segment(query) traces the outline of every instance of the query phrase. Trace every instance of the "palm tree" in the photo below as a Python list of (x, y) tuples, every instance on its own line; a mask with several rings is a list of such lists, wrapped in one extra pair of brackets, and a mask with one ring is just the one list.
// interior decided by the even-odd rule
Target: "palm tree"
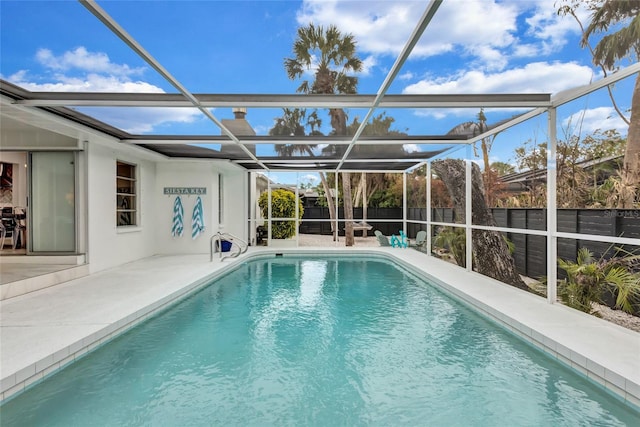
[[(356, 93), (358, 78), (347, 73), (361, 72), (362, 62), (356, 55), (356, 42), (351, 34), (344, 35), (334, 26), (329, 26), (326, 30), (321, 26), (310, 24), (305, 27), (300, 27), (293, 48), (294, 58), (285, 58), (285, 67), (288, 77), (293, 80), (303, 78), (309, 70), (315, 70), (313, 81), (303, 80), (296, 92), (311, 94), (352, 94)], [(346, 223), (345, 230), (347, 247), (353, 245), (353, 206), (351, 198), (351, 189), (350, 174), (343, 172), (343, 184), (345, 219)], [(346, 113), (341, 108), (330, 108), (329, 113), (333, 130), (331, 134), (343, 136), (347, 134)], [(330, 214), (334, 223), (334, 209), (330, 208)], [(325, 187), (325, 191), (327, 195), (331, 194), (329, 189)]]
[[(275, 119), (276, 124), (268, 133), (273, 136), (306, 136), (306, 127), (310, 127), (310, 135), (320, 134), (319, 129), (321, 126), (322, 122), (315, 110), (307, 116), (307, 109), (295, 109), (283, 108), (283, 116)], [(315, 157), (314, 150), (318, 145), (285, 144), (280, 144), (275, 147), (276, 153), (281, 156), (290, 156), (294, 154), (306, 154), (311, 157)], [(320, 177), (327, 200), (331, 221), (331, 229), (335, 241), (336, 233), (334, 220), (335, 210), (334, 200), (330, 195), (330, 187), (324, 172), (319, 172)]]
[[(598, 7), (592, 7), (591, 23), (585, 29), (581, 43), (583, 47), (588, 46), (589, 38), (593, 35), (605, 32), (610, 28), (622, 23), (629, 23), (615, 32), (606, 35), (598, 42), (593, 51), (593, 63), (610, 70), (614, 69), (618, 61), (630, 55), (634, 55), (637, 59), (640, 55), (640, 39), (639, 35), (640, 21), (640, 0), (604, 0)], [(621, 208), (632, 208), (635, 202), (634, 194), (640, 185), (640, 74), (636, 78), (632, 99), (632, 105), (623, 166), (623, 181), (625, 185), (634, 187), (635, 191), (631, 192), (632, 196), (626, 200)]]

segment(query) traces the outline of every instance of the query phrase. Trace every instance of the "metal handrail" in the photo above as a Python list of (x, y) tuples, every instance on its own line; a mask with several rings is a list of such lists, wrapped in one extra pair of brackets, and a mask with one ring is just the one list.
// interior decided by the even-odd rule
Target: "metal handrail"
[[(224, 233), (218, 232), (210, 238), (210, 262), (214, 261), (213, 260), (214, 246), (214, 242), (218, 242), (217, 248), (219, 249), (220, 256), (220, 260), (222, 261), (227, 258), (234, 258), (240, 255), (245, 253), (248, 249), (248, 243), (236, 236), (230, 233)], [(232, 244), (237, 242), (238, 251), (230, 255), (222, 257), (222, 241), (223, 239), (232, 243)]]

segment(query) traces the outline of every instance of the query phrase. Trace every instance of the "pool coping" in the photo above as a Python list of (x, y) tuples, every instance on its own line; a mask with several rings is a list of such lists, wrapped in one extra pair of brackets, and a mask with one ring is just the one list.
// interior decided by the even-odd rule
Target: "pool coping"
[[(329, 255), (352, 256), (375, 255), (391, 259), (412, 273), (425, 277), (445, 292), (451, 295), (604, 388), (636, 409), (640, 408), (640, 334), (559, 304), (550, 304), (542, 298), (411, 249), (387, 248), (278, 248), (258, 247), (235, 259), (211, 262), (204, 255), (160, 256), (144, 259), (113, 270), (97, 273), (33, 293), (0, 302), (0, 325), (2, 329), (0, 402), (12, 397), (159, 312), (177, 301), (190, 295), (213, 280), (247, 261), (277, 255)], [(135, 277), (151, 268), (163, 269), (157, 275), (163, 283), (137, 286), (134, 303), (116, 313), (116, 317), (96, 321), (84, 313), (70, 325), (30, 325), (28, 313), (35, 300), (40, 302), (38, 316), (47, 318), (46, 308), (41, 307), (48, 298), (55, 298), (55, 293), (65, 292), (74, 297), (99, 299), (102, 295), (92, 296), (81, 291), (108, 283), (116, 296), (123, 277)], [(19, 342), (20, 328), (35, 327), (33, 332), (44, 341), (52, 341), (51, 346), (30, 357), (24, 349), (11, 348), (14, 342)], [(50, 338), (51, 328), (69, 332), (66, 337)], [(176, 262), (187, 263), (172, 276), (169, 267)], [(117, 308), (118, 300), (110, 302)], [(97, 315), (118, 310), (109, 310)], [(4, 369), (9, 364), (9, 373)]]

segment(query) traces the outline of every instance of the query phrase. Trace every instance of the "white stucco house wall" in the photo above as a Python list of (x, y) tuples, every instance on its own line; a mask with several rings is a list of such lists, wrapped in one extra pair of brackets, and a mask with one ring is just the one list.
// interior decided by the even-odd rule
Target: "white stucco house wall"
[[(85, 273), (89, 274), (154, 255), (209, 253), (211, 236), (219, 231), (230, 233), (245, 241), (249, 241), (248, 202), (250, 175), (244, 168), (222, 159), (171, 158), (136, 145), (124, 143), (107, 133), (42, 110), (25, 108), (15, 105), (9, 97), (2, 95), (0, 99), (0, 162), (13, 165), (13, 188), (6, 206), (27, 206), (26, 247), (19, 262), (46, 262), (46, 258), (69, 259), (85, 266)], [(180, 237), (172, 237), (173, 207), (176, 195), (164, 193), (165, 188), (181, 189), (198, 188), (201, 192), (205, 231), (193, 240), (191, 234), (191, 218), (197, 195), (181, 195), (184, 208), (184, 234)], [(135, 195), (126, 198), (135, 202), (132, 225), (118, 225), (118, 204), (123, 198), (116, 176), (118, 162), (127, 166), (136, 177), (131, 180)], [(70, 190), (60, 191), (56, 178), (71, 170)], [(56, 154), (61, 154), (60, 168), (46, 166), (49, 158), (57, 159)], [(3, 256), (2, 262), (18, 262), (18, 258)], [(49, 217), (58, 210), (62, 213), (49, 222)], [(59, 219), (66, 214), (65, 222)]]

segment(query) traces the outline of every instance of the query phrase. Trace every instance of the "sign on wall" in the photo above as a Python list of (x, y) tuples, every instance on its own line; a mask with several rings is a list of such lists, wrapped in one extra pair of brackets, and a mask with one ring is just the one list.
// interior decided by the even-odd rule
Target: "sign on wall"
[(167, 195), (206, 195), (206, 187), (164, 187), (164, 194)]

